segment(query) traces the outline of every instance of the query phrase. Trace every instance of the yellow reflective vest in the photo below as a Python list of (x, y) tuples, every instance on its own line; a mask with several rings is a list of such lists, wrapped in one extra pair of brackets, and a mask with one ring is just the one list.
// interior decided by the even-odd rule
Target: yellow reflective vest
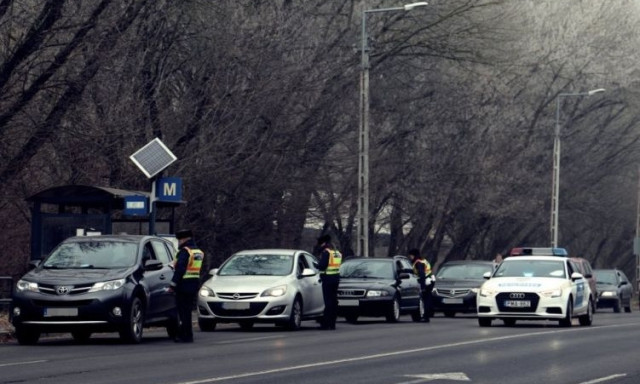
[(199, 249), (192, 249), (187, 247), (183, 247), (185, 248), (189, 254), (189, 260), (186, 271), (182, 279), (193, 278), (200, 278), (200, 272), (202, 264), (204, 257), (204, 253)]
[(341, 263), (342, 259), (342, 255), (338, 250), (330, 249), (325, 249), (329, 254), (329, 259), (327, 268), (324, 274), (329, 275), (335, 275), (339, 274), (339, 270)]

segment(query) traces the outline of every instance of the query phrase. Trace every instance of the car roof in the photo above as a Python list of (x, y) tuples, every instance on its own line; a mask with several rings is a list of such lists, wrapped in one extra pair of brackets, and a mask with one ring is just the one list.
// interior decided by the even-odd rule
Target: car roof
[(398, 259), (409, 259), (403, 256), (395, 256), (391, 258), (389, 257), (351, 257), (349, 258), (344, 260), (343, 263), (349, 261), (372, 261), (379, 262), (381, 261), (392, 262)]
[(64, 240), (65, 242), (96, 241), (114, 241), (139, 242), (144, 239), (161, 239), (159, 240), (170, 242), (170, 241), (164, 238), (156, 236), (146, 235), (114, 234), (108, 234), (106, 235), (78, 236), (70, 237)]
[(441, 266), (445, 265), (462, 264), (496, 264), (496, 263), (490, 260), (450, 260), (452, 261), (447, 261), (441, 264)]
[(307, 251), (295, 249), (289, 249), (273, 248), (271, 249), (251, 249), (243, 250), (233, 253), (236, 254), (240, 254), (263, 255), (278, 254), (283, 255), (294, 255), (301, 252), (308, 253)]
[(564, 261), (569, 260), (568, 258), (556, 256), (509, 256), (511, 257), (507, 257), (502, 261), (504, 262), (508, 262), (516, 260), (531, 260), (536, 261), (534, 260), (543, 261)]

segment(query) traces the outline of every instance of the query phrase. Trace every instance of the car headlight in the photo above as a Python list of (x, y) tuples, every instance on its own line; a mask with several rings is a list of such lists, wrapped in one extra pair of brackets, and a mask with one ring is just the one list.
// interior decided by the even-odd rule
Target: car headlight
[(200, 288), (199, 292), (199, 296), (204, 298), (209, 297), (214, 297), (216, 296), (213, 290), (205, 286), (204, 286)]
[(384, 290), (371, 290), (367, 291), (366, 297), (380, 297), (389, 296), (389, 292), (388, 292)]
[(266, 290), (260, 295), (264, 297), (266, 296), (275, 297), (279, 297), (285, 295), (287, 290), (287, 286), (286, 285), (283, 285), (275, 287)]
[(540, 295), (545, 297), (548, 298), (552, 298), (561, 297), (562, 295), (562, 290), (560, 289), (555, 289), (553, 290), (552, 290), (540, 292)]
[(615, 297), (617, 296), (617, 292), (615, 291), (604, 291), (603, 293), (602, 291), (601, 297)]
[(118, 279), (116, 280), (107, 281), (105, 282), (101, 282), (95, 283), (89, 291), (90, 292), (105, 291), (116, 290), (120, 288), (124, 285), (125, 281), (125, 279)]
[(477, 294), (479, 292), (479, 288), (471, 288), (471, 289), (470, 291), (475, 294)]
[(487, 289), (485, 288), (481, 288), (480, 290), (479, 288), (478, 294), (483, 297), (491, 297), (495, 296), (497, 292), (494, 290)]
[(38, 292), (38, 284), (36, 283), (30, 282), (23, 280), (19, 280), (16, 285), (16, 288), (18, 292), (27, 291)]

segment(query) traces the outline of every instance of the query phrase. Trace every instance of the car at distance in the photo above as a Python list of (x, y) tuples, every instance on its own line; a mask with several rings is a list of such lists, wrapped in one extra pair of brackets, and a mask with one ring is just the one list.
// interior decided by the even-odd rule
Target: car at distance
[(159, 237), (132, 235), (101, 235), (72, 237), (62, 241), (44, 260), (34, 263), (36, 267), (24, 275), (17, 283), (13, 295), (11, 315), (17, 339), (20, 344), (36, 344), (42, 332), (70, 332), (76, 341), (85, 341), (95, 332), (119, 332), (122, 341), (137, 343), (141, 342), (144, 326), (165, 326), (170, 337), (176, 337), (177, 323), (174, 297), (167, 290), (173, 275), (172, 261), (176, 251), (171, 242)]
[(289, 249), (261, 249), (257, 250), (246, 250), (236, 253), (230, 257), (218, 268), (210, 271), (210, 278), (203, 283), (199, 292), (197, 305), (199, 326), (202, 331), (214, 331), (218, 323), (237, 323), (244, 329), (250, 329), (256, 323), (272, 323), (293, 330), (299, 329), (303, 320), (320, 318), (323, 314), (324, 304), (316, 257), (304, 251)]
[(594, 272), (597, 281), (598, 303), (598, 308), (612, 308), (614, 312), (619, 313), (623, 307), (626, 312), (631, 312), (631, 301), (633, 294), (633, 287), (626, 275), (621, 270), (615, 269), (596, 269)]
[(449, 261), (440, 265), (436, 274), (436, 279), (432, 293), (432, 298), (433, 310), (436, 312), (441, 312), (448, 317), (454, 317), (456, 313), (476, 313), (476, 295), (479, 288), (485, 281), (484, 274), (488, 272), (492, 273), (496, 265), (493, 261), (467, 260), (460, 260), (458, 261)]
[(424, 314), (424, 307), (420, 297), (421, 289), (408, 258), (401, 256), (395, 256), (391, 258), (354, 258), (343, 261), (340, 267), (340, 281), (338, 291), (338, 315), (346, 318), (347, 322), (356, 323), (359, 317), (385, 317), (388, 322), (397, 322), (402, 314), (409, 313), (414, 321), (420, 321)]
[(577, 266), (570, 258), (562, 256), (514, 256), (505, 258), (493, 274), (486, 274), (488, 280), (483, 283), (478, 292), (477, 299), (477, 313), (479, 325), (483, 327), (490, 326), (493, 319), (501, 319), (506, 326), (513, 326), (519, 320), (557, 320), (560, 326), (571, 327), (573, 318), (578, 318), (581, 326), (588, 326), (592, 324), (593, 316), (593, 305), (589, 285), (585, 278), (577, 270)]

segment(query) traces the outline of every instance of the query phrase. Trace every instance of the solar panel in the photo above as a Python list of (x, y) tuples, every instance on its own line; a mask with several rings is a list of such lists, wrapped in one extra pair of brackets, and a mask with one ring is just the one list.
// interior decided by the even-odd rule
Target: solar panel
[(130, 156), (131, 160), (137, 165), (148, 178), (151, 178), (159, 173), (172, 163), (178, 159), (164, 144), (160, 139), (156, 138)]

